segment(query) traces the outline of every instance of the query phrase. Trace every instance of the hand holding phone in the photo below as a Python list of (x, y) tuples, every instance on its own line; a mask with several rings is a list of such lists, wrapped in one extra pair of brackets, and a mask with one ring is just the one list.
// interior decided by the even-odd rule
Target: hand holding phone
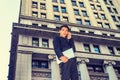
[(71, 39), (71, 34), (72, 33), (68, 32), (67, 39)]

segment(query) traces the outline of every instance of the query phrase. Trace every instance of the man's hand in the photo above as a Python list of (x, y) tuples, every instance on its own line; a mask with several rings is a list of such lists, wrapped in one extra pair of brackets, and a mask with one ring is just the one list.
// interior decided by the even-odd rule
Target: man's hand
[(66, 63), (68, 60), (69, 59), (65, 56), (61, 56), (60, 58), (63, 63)]
[(71, 39), (71, 34), (72, 33), (68, 32), (67, 39)]

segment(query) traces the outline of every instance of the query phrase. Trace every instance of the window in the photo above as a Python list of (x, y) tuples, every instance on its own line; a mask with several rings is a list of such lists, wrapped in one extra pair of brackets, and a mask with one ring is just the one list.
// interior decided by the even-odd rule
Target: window
[(111, 8), (109, 7), (107, 7), (108, 11), (112, 13), (113, 13)]
[(38, 17), (38, 12), (34, 12), (33, 10), (32, 15), (34, 17)]
[(98, 19), (100, 19), (99, 15), (97, 14), (99, 13), (94, 13), (95, 17)]
[(57, 2), (57, 0), (52, 0), (52, 2)]
[(82, 24), (82, 20), (80, 19), (76, 19), (77, 23), (77, 24), (81, 25)]
[(88, 71), (93, 72), (100, 72), (104, 73), (104, 71), (103, 66), (92, 65), (88, 65)]
[(91, 24), (89, 20), (85, 20), (85, 25), (90, 26)]
[(38, 8), (38, 3), (33, 1), (32, 2), (32, 8)]
[(118, 14), (117, 10), (114, 8), (113, 9), (116, 14)]
[(102, 19), (105, 20), (106, 20), (106, 18), (105, 14), (101, 14)]
[(40, 9), (44, 9), (45, 10), (46, 9), (46, 5), (44, 3), (40, 3)]
[(103, 10), (101, 6), (99, 5), (97, 5), (98, 10)]
[(108, 4), (107, 0), (104, 0), (105, 4)]
[(36, 60), (32, 60), (32, 68), (48, 68), (48, 61)]
[(96, 0), (97, 3), (99, 3), (99, 0)]
[(58, 6), (53, 6), (53, 8), (55, 12), (59, 12)]
[(88, 17), (87, 12), (86, 11), (82, 11), (82, 13), (84, 17)]
[(74, 6), (78, 5), (76, 3), (76, 1), (72, 1), (72, 5)]
[(49, 47), (49, 44), (48, 39), (42, 39), (42, 47), (47, 48)]
[(120, 21), (120, 16), (118, 16), (118, 20)]
[(32, 26), (36, 26), (35, 27), (39, 25), (36, 23), (32, 23)]
[(109, 23), (105, 23), (105, 28), (110, 29), (110, 24)]
[(60, 21), (60, 16), (56, 15), (55, 14), (55, 19), (56, 21)]
[(46, 13), (41, 13), (41, 18), (45, 19), (46, 17)]
[(93, 45), (94, 49), (95, 54), (96, 53), (100, 53), (100, 50), (98, 45)]
[(118, 29), (119, 31), (120, 29), (120, 25), (116, 25)]
[(90, 4), (92, 9), (96, 9), (94, 4)]
[(83, 2), (79, 2), (80, 7), (85, 7)]
[(60, 0), (60, 3), (63, 4), (65, 3), (64, 0)]
[(114, 47), (108, 47), (110, 54), (113, 55), (115, 54), (113, 48)]
[(116, 17), (114, 16), (112, 16), (113, 21), (117, 21)]
[(117, 48), (117, 51), (119, 55), (120, 53), (120, 48)]
[(109, 1), (112, 6), (113, 4), (113, 2), (111, 1)]
[(65, 17), (64, 15), (63, 20), (63, 21), (68, 22), (69, 22), (69, 21), (68, 17)]
[(37, 47), (39, 47), (39, 38), (32, 38), (32, 46)]
[(78, 9), (74, 9), (74, 13), (75, 15), (79, 15), (79, 10)]
[(66, 13), (67, 11), (66, 12), (66, 7), (61, 7), (62, 13)]
[(98, 22), (98, 26), (100, 27), (104, 27), (103, 26), (102, 22)]
[(89, 44), (84, 44), (84, 48), (86, 52), (91, 52)]
[(107, 34), (106, 33), (102, 33), (103, 36), (107, 36)]

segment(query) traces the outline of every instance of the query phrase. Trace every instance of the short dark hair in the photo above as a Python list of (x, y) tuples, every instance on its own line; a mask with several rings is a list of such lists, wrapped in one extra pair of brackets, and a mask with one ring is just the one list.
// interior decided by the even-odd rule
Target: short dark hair
[(68, 29), (68, 31), (70, 31), (70, 27), (69, 29), (68, 25), (64, 24), (65, 25), (60, 26), (59, 30), (60, 28), (60, 30), (64, 27)]

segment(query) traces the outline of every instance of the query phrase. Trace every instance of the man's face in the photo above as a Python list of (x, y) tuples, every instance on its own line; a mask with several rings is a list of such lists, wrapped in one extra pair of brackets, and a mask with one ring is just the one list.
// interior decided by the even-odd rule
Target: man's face
[(68, 33), (68, 28), (64, 27), (63, 26), (59, 32), (61, 37), (66, 37)]

